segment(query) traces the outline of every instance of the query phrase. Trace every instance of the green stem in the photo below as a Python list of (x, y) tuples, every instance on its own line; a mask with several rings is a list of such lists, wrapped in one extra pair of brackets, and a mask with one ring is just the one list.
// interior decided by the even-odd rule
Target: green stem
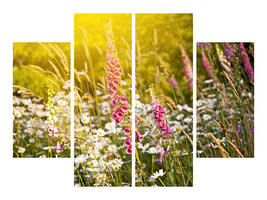
[(153, 174), (154, 162), (154, 153), (152, 156), (152, 173), (150, 174)]
[(159, 178), (158, 178), (164, 187), (166, 187), (162, 180)]
[(82, 183), (83, 187), (85, 187), (84, 183), (80, 174), (78, 170), (77, 171), (77, 172)]

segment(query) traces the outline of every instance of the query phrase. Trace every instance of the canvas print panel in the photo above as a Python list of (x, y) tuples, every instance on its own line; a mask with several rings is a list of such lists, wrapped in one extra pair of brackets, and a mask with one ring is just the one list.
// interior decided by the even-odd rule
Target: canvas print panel
[(51, 157), (56, 158), (70, 157), (70, 67), (70, 43), (13, 43), (13, 157), (42, 158)]
[(206, 42), (204, 43), (198, 43), (197, 48), (197, 153), (198, 157), (222, 157), (226, 158), (233, 157), (241, 158), (246, 157), (254, 157), (254, 43), (250, 42), (233, 42), (211, 43)]
[(75, 143), (74, 156), (74, 184), (81, 187), (90, 186), (96, 187), (107, 186), (130, 186), (132, 178), (131, 154), (132, 150), (131, 139), (131, 68), (132, 21), (131, 14), (75, 14), (74, 35), (74, 50), (75, 95), (74, 120)]
[(136, 157), (135, 161), (136, 187), (158, 186), (162, 187), (169, 186), (193, 186), (193, 134), (193, 72), (193, 14), (136, 14), (136, 120), (136, 145), (135, 149)]

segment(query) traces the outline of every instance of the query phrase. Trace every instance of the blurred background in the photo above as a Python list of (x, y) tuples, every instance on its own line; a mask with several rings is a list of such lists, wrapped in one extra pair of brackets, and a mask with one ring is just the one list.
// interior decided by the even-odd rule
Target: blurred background
[[(105, 27), (109, 21), (111, 21), (114, 39), (119, 59), (122, 67), (121, 70), (121, 79), (127, 82), (127, 86), (131, 85), (131, 55), (132, 31), (131, 33), (132, 26), (131, 22), (132, 22), (131, 14), (74, 14), (74, 54), (75, 76), (75, 87), (83, 90), (78, 90), (80, 94), (84, 92), (89, 93), (94, 99), (96, 96), (96, 89), (107, 94), (106, 81), (107, 74), (105, 70), (107, 44), (106, 33)], [(82, 75), (83, 73), (88, 75), (88, 77)], [(131, 93), (126, 94), (127, 96)]]
[[(47, 78), (51, 79), (57, 86), (61, 88), (65, 82), (59, 80), (57, 76), (57, 70), (61, 77), (65, 81), (70, 79), (70, 75), (69, 71), (70, 67), (70, 43), (46, 43), (24, 42), (17, 43), (13, 43), (13, 85), (19, 85), (33, 91), (41, 96), (45, 96), (46, 82)], [(54, 72), (55, 76), (52, 74)]]
[[(183, 48), (192, 64), (193, 60), (193, 14), (136, 14), (136, 91), (146, 103), (150, 103), (149, 95), (144, 95), (150, 84), (154, 84), (158, 93), (174, 98), (174, 96), (178, 96), (177, 103), (192, 105), (192, 92), (189, 88), (187, 79), (183, 71), (184, 66), (183, 62), (183, 58), (181, 54), (181, 49)], [(168, 81), (171, 76), (178, 84), (178, 88), (172, 88)]]

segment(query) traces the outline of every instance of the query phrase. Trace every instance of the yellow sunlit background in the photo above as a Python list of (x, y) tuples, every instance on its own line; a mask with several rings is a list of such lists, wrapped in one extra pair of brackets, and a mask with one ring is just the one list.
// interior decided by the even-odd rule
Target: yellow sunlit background
[[(33, 91), (41, 96), (45, 96), (46, 79), (48, 78), (57, 84), (63, 85), (64, 82), (61, 84), (57, 77), (52, 75), (52, 73), (56, 74), (57, 70), (64, 81), (70, 79), (70, 75), (69, 71), (70, 67), (69, 63), (70, 59), (70, 43), (46, 43), (24, 42), (20, 42), (16, 43), (13, 43), (13, 84), (22, 86)], [(59, 59), (62, 60), (61, 55), (68, 61), (63, 68), (62, 63), (58, 62)]]
[[(175, 91), (176, 95), (180, 97), (177, 103), (185, 103), (192, 106), (192, 92), (189, 88), (188, 83), (183, 71), (184, 66), (181, 54), (181, 48), (183, 48), (193, 64), (193, 14), (136, 14), (136, 90), (138, 94), (142, 96), (147, 89), (149, 85), (153, 83), (156, 87), (156, 90), (165, 95), (173, 98), (173, 92), (168, 80), (171, 76), (175, 79), (179, 86)], [(144, 97), (146, 102), (150, 102), (149, 96)]]
[(131, 21), (132, 21), (131, 14), (75, 14), (74, 19), (74, 63), (76, 72), (84, 72), (89, 75), (89, 79), (83, 79), (80, 75), (80, 79), (84, 80), (83, 87), (80, 81), (77, 81), (77, 74), (75, 74), (75, 86), (82, 88), (88, 93), (95, 97), (95, 89), (107, 92), (106, 89), (96, 84), (96, 88), (92, 85), (99, 83), (104, 86), (106, 80), (107, 74), (105, 70), (106, 54), (107, 47), (106, 42), (107, 42), (106, 35), (105, 25), (111, 20), (115, 43), (118, 55), (121, 65), (122, 80), (126, 81), (131, 86), (131, 38), (132, 38)]

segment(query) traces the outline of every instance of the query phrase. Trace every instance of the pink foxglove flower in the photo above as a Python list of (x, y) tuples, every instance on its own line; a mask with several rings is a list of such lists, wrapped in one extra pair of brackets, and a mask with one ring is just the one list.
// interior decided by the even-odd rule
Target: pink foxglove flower
[(119, 99), (122, 104), (125, 104), (127, 100), (126, 97), (125, 93), (124, 95), (123, 93), (120, 97), (120, 99)]
[(190, 90), (194, 89), (193, 88), (193, 68), (188, 57), (183, 48), (181, 48), (181, 54), (183, 58), (184, 67), (183, 70), (186, 77), (187, 78)]
[(169, 151), (169, 146), (168, 146), (165, 153), (165, 156), (168, 157)]
[(202, 58), (203, 64), (206, 69), (206, 71), (207, 71), (210, 78), (213, 78), (213, 73), (210, 65), (208, 61), (204, 52), (203, 50), (202, 53)]
[(122, 112), (125, 113), (128, 109), (128, 104), (126, 103), (124, 103), (121, 108)]
[[(166, 136), (171, 136), (172, 134), (170, 127), (167, 122), (165, 118), (166, 111), (165, 110), (163, 106), (159, 104), (155, 97), (153, 88), (150, 88), (150, 92), (152, 107), (153, 115), (157, 123), (159, 130), (163, 133), (162, 137), (164, 140), (168, 137)], [(162, 141), (160, 137), (158, 144), (157, 147), (156, 147), (160, 154), (160, 156), (158, 160), (158, 163), (161, 164), (163, 160), (164, 153), (164, 149), (162, 145)], [(166, 151), (167, 151), (165, 155), (167, 158), (169, 151), (169, 146)]]
[(124, 133), (125, 135), (129, 135), (129, 134), (131, 130), (131, 126), (129, 125), (130, 126), (126, 126), (125, 130), (124, 128)]
[[(121, 75), (120, 71), (121, 65), (119, 60), (117, 56), (115, 45), (113, 38), (113, 35), (111, 23), (110, 21), (107, 25), (106, 35), (107, 37), (107, 44), (108, 48), (106, 52), (106, 59), (107, 59), (105, 63), (107, 72), (107, 83), (109, 95), (110, 101), (111, 99), (111, 103), (110, 105), (113, 111), (112, 115), (115, 121), (116, 125), (118, 125), (122, 122), (124, 115), (127, 111), (128, 109), (128, 105), (126, 96), (122, 91), (121, 84), (120, 86), (121, 80), (120, 75)], [(126, 152), (128, 153), (126, 154), (131, 154), (132, 152), (131, 137), (127, 137), (126, 142), (125, 140), (125, 145), (127, 148)], [(131, 128), (130, 126), (127, 126), (124, 131), (125, 136), (130, 134)]]
[(56, 153), (61, 153), (62, 152), (62, 148), (60, 144), (58, 143), (57, 142), (56, 149)]
[(160, 164), (162, 164), (163, 160), (163, 156), (161, 154), (157, 162)]
[(249, 61), (249, 58), (242, 43), (241, 42), (238, 48), (241, 53), (242, 58), (245, 72), (246, 72), (249, 78), (249, 79), (253, 81), (254, 79), (254, 71)]
[(170, 85), (171, 83), (172, 88), (177, 88), (178, 87), (178, 83), (175, 81), (173, 77), (170, 77), (169, 80)]
[(48, 137), (51, 139), (54, 135), (54, 137), (58, 137), (59, 136), (59, 132), (57, 128), (55, 127), (54, 126), (53, 121), (51, 121), (47, 123), (46, 129), (48, 132)]
[(131, 140), (132, 142), (131, 137), (128, 137), (125, 142), (125, 146), (128, 147), (131, 145)]
[(58, 129), (55, 127), (54, 128), (54, 137), (58, 137), (59, 135)]
[(135, 115), (135, 123), (138, 123), (139, 121), (137, 117)]
[(126, 151), (127, 154), (132, 154), (132, 145), (128, 146), (128, 147)]
[(142, 143), (143, 137), (137, 129), (136, 131), (136, 135), (139, 140), (140, 143), (141, 141)]

